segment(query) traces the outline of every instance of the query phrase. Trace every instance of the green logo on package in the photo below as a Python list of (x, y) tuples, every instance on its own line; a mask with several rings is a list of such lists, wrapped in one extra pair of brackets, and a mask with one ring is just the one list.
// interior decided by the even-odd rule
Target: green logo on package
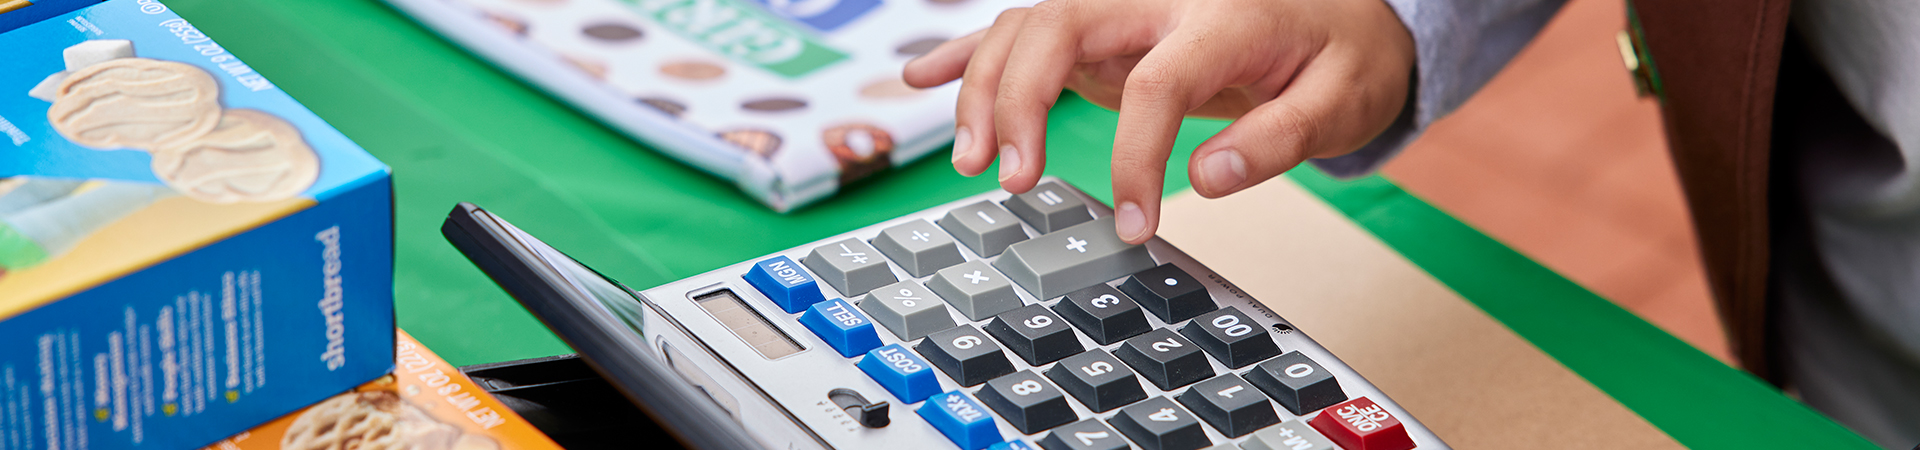
[(632, 7), (663, 26), (730, 58), (755, 65), (789, 78), (797, 78), (839, 61), (847, 59), (848, 55), (815, 41), (807, 34), (760, 10), (754, 5), (737, 0), (624, 0)]

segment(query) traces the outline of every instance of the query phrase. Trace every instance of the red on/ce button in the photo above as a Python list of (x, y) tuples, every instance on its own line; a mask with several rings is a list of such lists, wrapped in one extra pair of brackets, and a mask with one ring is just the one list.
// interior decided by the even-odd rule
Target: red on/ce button
[(1414, 445), (1403, 424), (1389, 412), (1366, 397), (1359, 397), (1327, 408), (1310, 422), (1312, 426), (1344, 449), (1351, 450), (1411, 450)]

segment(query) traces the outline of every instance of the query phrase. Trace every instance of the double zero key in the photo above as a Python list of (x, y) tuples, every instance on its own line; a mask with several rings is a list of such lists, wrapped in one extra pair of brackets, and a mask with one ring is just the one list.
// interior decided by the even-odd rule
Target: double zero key
[(1236, 308), (1228, 307), (1194, 317), (1193, 321), (1181, 329), (1180, 333), (1194, 342), (1229, 368), (1238, 369), (1280, 354), (1280, 350), (1271, 338), (1266, 329)]

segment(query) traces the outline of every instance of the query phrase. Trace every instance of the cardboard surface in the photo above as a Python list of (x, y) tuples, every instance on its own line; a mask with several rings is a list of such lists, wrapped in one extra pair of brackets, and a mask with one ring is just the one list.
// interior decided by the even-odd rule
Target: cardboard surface
[(1355, 368), (1456, 449), (1683, 448), (1677, 442), (1450, 290), (1289, 179), (1277, 179), (1225, 199), (1208, 200), (1188, 192), (1170, 198), (1164, 209), (1160, 235), (1259, 299)]

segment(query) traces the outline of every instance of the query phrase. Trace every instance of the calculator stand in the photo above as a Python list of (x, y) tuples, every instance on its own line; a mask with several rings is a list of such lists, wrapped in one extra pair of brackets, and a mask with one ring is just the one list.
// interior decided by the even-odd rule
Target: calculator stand
[(683, 448), (678, 440), (661, 428), (575, 354), (467, 366), (459, 368), (477, 384), (563, 447), (573, 450), (614, 449), (634, 448), (637, 443), (645, 443), (651, 448)]

